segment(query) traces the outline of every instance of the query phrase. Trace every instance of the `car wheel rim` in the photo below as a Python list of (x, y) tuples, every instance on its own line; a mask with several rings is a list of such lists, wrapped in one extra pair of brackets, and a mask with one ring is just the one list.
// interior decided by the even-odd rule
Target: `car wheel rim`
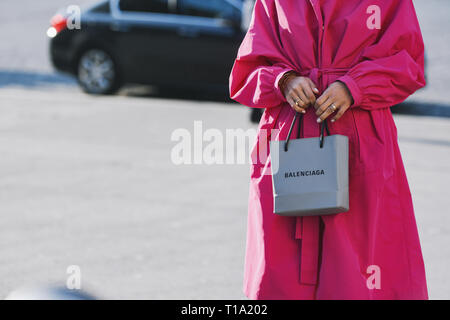
[(89, 92), (100, 93), (108, 91), (113, 85), (115, 76), (114, 63), (109, 55), (104, 51), (95, 49), (97, 50), (90, 50), (84, 54), (80, 60), (79, 67), (79, 79), (81, 83)]

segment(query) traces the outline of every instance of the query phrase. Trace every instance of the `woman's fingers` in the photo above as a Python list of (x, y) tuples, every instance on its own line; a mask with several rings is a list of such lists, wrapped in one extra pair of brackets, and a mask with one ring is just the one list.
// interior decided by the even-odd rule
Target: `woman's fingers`
[(293, 88), (289, 94), (290, 99), (291, 97), (291, 103), (290, 101), (291, 106), (295, 111), (303, 113), (306, 113), (306, 109), (308, 108), (308, 105), (305, 101), (307, 100), (306, 96), (299, 90), (297, 88)]
[(296, 89), (292, 90), (291, 94), (293, 102), (292, 108), (293, 107), (303, 108), (305, 109), (307, 108), (307, 104), (303, 101), (306, 100), (300, 96)]
[(309, 89), (312, 94), (313, 104), (314, 105), (316, 101), (316, 95), (320, 94), (319, 93), (319, 91), (317, 87), (313, 81), (309, 78), (308, 79), (308, 84)]
[(300, 104), (301, 99), (297, 97), (295, 99), (293, 95), (289, 95), (288, 99), (287, 99), (292, 108), (297, 112), (303, 113), (307, 113), (306, 112), (305, 108), (301, 107)]
[(335, 116), (331, 121), (334, 122), (340, 118), (351, 105), (353, 103), (351, 95), (345, 85), (338, 81), (331, 84), (327, 89), (322, 96), (317, 99), (315, 107), (318, 118), (317, 121), (320, 123), (328, 117), (333, 113), (336, 112)]
[(314, 106), (314, 105), (316, 101), (316, 97), (313, 91), (313, 87), (312, 87), (310, 82), (307, 82), (303, 88), (303, 91), (305, 95), (310, 103), (310, 106)]
[(324, 111), (325, 107), (324, 106), (328, 99), (330, 98), (329, 95), (328, 91), (325, 91), (316, 101), (314, 107), (316, 111), (316, 115), (320, 116), (320, 114)]
[(338, 111), (336, 115), (331, 119), (331, 122), (335, 122), (336, 121), (340, 118), (342, 117), (342, 116), (346, 111), (349, 107), (350, 106), (341, 106)]
[(338, 111), (340, 107), (340, 103), (336, 101), (331, 97), (330, 97), (322, 103), (319, 107), (316, 112), (317, 117), (318, 115), (317, 122), (319, 123), (323, 121), (336, 111)]
[(308, 78), (310, 86), (312, 90), (315, 94), (319, 94), (319, 91), (317, 87), (313, 81), (309, 78)]
[(304, 105), (302, 105), (303, 108), (307, 108), (314, 105), (316, 101), (316, 98), (310, 83), (308, 80), (305, 80), (301, 82), (295, 87), (295, 91), (300, 99), (303, 101)]
[(311, 105), (310, 100), (305, 93), (302, 86), (300, 86), (295, 89), (295, 90), (297, 94), (301, 100), (303, 104), (299, 105), (304, 108), (308, 108)]
[(307, 108), (314, 105), (316, 102), (316, 96), (319, 92), (312, 80), (308, 78), (304, 77), (297, 77), (287, 82), (287, 93), (286, 97), (288, 101), (291, 106), (295, 111), (305, 113)]
[[(318, 123), (320, 123), (326, 119), (333, 113), (338, 110), (339, 110), (340, 107), (337, 105), (333, 103), (331, 103), (329, 107), (325, 110), (317, 120)], [(334, 105), (334, 109), (333, 107)]]
[(300, 105), (301, 101), (299, 100), (301, 100), (299, 96), (295, 90), (291, 90), (288, 95), (288, 98), (290, 98), (290, 103), (293, 108), (296, 104), (297, 106), (297, 101)]

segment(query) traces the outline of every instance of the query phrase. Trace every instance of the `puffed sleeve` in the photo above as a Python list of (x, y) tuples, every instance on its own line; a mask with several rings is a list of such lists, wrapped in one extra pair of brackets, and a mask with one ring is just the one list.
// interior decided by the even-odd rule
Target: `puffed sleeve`
[(257, 0), (254, 7), (249, 28), (239, 48), (229, 79), (229, 90), (231, 98), (246, 106), (258, 108), (266, 108), (275, 107), (286, 101), (285, 97), (278, 86), (278, 83), (284, 73), (296, 69), (284, 55), (278, 32), (278, 24), (275, 1), (271, 0)]
[(420, 28), (412, 0), (403, 0), (399, 1), (391, 1), (392, 5), (387, 8), (382, 8), (382, 17), (387, 20), (382, 22), (382, 33), (377, 42), (363, 49), (362, 61), (349, 70), (347, 74), (338, 79), (346, 84), (352, 94), (354, 101), (351, 108), (359, 107), (368, 110), (380, 108), (387, 108), (403, 102), (407, 97), (426, 84), (424, 76), (424, 44)]

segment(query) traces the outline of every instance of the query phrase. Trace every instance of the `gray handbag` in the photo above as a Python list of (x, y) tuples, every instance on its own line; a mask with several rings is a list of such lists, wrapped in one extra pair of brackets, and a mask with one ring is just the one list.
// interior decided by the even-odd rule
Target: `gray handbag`
[[(349, 176), (349, 144), (348, 137), (344, 135), (330, 135), (326, 120), (321, 125), (320, 138), (300, 138), (300, 130), (303, 118), (302, 114), (296, 112), (286, 141), (270, 141), (270, 150), (272, 169), (273, 197), (274, 201), (274, 213), (283, 216), (306, 216), (329, 215), (349, 211), (349, 192), (348, 188)], [(295, 122), (299, 117), (298, 134), (298, 139), (292, 140), (290, 138)], [(323, 136), (325, 127), (328, 137)]]

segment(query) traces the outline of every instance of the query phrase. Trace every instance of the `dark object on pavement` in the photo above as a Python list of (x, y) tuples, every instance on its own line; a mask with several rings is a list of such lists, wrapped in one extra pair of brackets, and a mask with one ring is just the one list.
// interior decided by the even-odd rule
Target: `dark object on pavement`
[(7, 296), (5, 300), (96, 300), (95, 297), (80, 290), (70, 290), (64, 287), (56, 286), (49, 286), (37, 286), (23, 287), (13, 291)]

